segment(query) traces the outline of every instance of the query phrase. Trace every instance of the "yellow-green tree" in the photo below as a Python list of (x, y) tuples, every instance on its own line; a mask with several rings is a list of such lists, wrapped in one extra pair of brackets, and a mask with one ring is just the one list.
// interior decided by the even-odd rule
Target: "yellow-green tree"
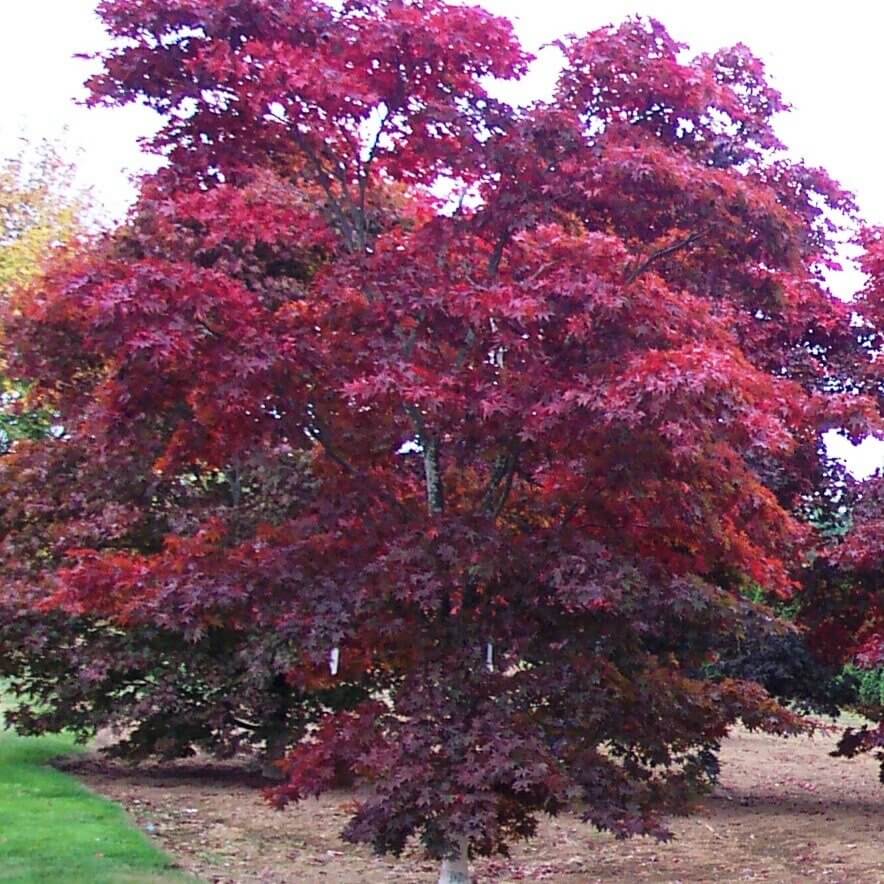
[(78, 235), (83, 229), (83, 219), (89, 207), (88, 194), (74, 185), (75, 166), (55, 143), (46, 140), (38, 143), (23, 142), (22, 148), (14, 155), (0, 160), (0, 292), (6, 295), (11, 288), (26, 283), (39, 273), (54, 248)]
[[(38, 278), (54, 251), (84, 235), (86, 218), (91, 208), (90, 195), (75, 185), (75, 167), (56, 143), (48, 140), (33, 142), (23, 140), (16, 154), (0, 159), (0, 310), (4, 309), (13, 290)], [(48, 416), (22, 408), (23, 388), (7, 375), (0, 346), (0, 452), (6, 450), (14, 439), (38, 435), (46, 430)]]

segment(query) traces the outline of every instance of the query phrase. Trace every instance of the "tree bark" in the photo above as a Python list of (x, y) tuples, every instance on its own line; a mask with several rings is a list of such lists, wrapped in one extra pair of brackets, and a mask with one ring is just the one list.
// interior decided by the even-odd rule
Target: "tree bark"
[(443, 859), (438, 884), (471, 884), (467, 840), (462, 837), (455, 846), (453, 855)]
[(266, 740), (265, 747), (261, 760), (262, 764), (262, 776), (266, 779), (273, 781), (281, 781), (286, 777), (278, 764), (286, 755), (291, 735), (287, 730), (282, 729), (268, 735)]
[(424, 465), (428, 512), (432, 516), (441, 515), (444, 511), (444, 490), (440, 459), (440, 444), (438, 438), (430, 434), (426, 428), (422, 414), (417, 406), (406, 404), (405, 409), (411, 420), (422, 449), (422, 456)]
[(440, 463), (438, 439), (430, 438), (422, 442), (424, 449), (424, 462), (428, 509), (431, 515), (441, 514), (444, 510), (444, 495)]

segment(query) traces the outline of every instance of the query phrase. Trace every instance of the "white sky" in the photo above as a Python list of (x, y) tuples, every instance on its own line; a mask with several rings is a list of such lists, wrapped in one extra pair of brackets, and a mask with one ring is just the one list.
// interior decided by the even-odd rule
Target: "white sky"
[[(765, 61), (771, 78), (795, 109), (778, 122), (780, 136), (796, 155), (823, 167), (857, 195), (862, 211), (870, 222), (884, 225), (884, 173), (881, 160), (884, 129), (880, 90), (884, 77), (881, 36), (884, 31), (884, 5), (873, 0), (842, 0), (838, 4), (792, 0), (742, 0), (732, 3), (683, 0), (491, 0), (483, 0), (485, 8), (514, 19), (523, 42), (532, 51), (564, 33), (580, 33), (638, 12), (659, 18), (675, 37), (699, 53), (743, 41)], [(78, 161), (81, 176), (112, 214), (120, 214), (133, 196), (127, 175), (147, 168), (151, 162), (138, 151), (137, 138), (152, 132), (157, 123), (151, 112), (139, 108), (87, 110), (75, 104), (90, 66), (72, 55), (102, 48), (107, 40), (93, 12), (97, 0), (1, 0), (4, 25), (0, 39), (0, 156), (13, 152), (19, 134), (55, 137), (82, 151)], [(852, 471), (863, 476), (884, 465), (884, 441), (870, 440), (853, 452), (848, 441), (834, 439), (830, 449), (835, 456), (848, 457)], [(547, 93), (555, 77), (556, 53), (546, 49), (529, 78), (508, 96), (526, 100)]]

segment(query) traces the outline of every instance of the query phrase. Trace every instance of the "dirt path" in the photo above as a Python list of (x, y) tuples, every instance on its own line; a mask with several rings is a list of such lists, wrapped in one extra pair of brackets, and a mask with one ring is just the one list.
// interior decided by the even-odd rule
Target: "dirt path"
[[(722, 785), (697, 816), (675, 821), (676, 842), (664, 845), (642, 839), (624, 843), (594, 832), (569, 817), (543, 823), (541, 838), (515, 851), (512, 860), (476, 863), (477, 880), (484, 882), (542, 881), (569, 884), (653, 882), (829, 882), (833, 884), (884, 884), (884, 787), (877, 782), (877, 765), (869, 758), (847, 762), (827, 757), (834, 738), (780, 740), (741, 732), (728, 741), (724, 751)], [(139, 823), (187, 869), (207, 881), (276, 884), (424, 884), (435, 881), (436, 867), (413, 853), (397, 863), (343, 843), (336, 837), (347, 817), (348, 795), (342, 792), (279, 814), (263, 805), (254, 787), (259, 783), (234, 769), (192, 763), (132, 769), (94, 757), (74, 761), (75, 770), (93, 789), (122, 803)]]

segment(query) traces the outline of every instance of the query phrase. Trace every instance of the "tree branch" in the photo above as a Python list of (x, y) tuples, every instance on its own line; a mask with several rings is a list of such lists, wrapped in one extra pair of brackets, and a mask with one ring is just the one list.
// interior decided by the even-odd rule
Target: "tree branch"
[(321, 445), (330, 459), (334, 462), (350, 475), (356, 474), (356, 469), (347, 461), (345, 457), (338, 452), (331, 439), (327, 427), (321, 419), (315, 406), (311, 406), (312, 416), (312, 425), (308, 431), (311, 437)]
[(366, 199), (370, 170), (387, 123), (391, 116), (389, 108), (385, 106), (385, 112), (381, 119), (375, 136), (369, 148), (364, 161), (360, 162), (359, 169), (359, 198), (358, 202), (359, 222), (360, 248), (364, 251), (367, 244), (367, 232)]
[(549, 261), (543, 263), (532, 272), (526, 276), (522, 277), (517, 280), (520, 285), (524, 285), (533, 282), (541, 276), (547, 271), (555, 267), (558, 262), (554, 261)]
[(483, 497), (482, 507), (486, 514), (495, 520), (503, 510), (512, 488), (514, 479), (518, 466), (518, 451), (510, 446), (510, 450), (496, 458), (493, 472)]
[(501, 235), (497, 242), (489, 260), (488, 271), (489, 276), (493, 278), (497, 275), (499, 268), (505, 249), (511, 238), (511, 234), (509, 230), (505, 230)]
[(427, 430), (420, 410), (414, 405), (406, 404), (405, 409), (411, 420), (421, 445), (423, 455), (428, 511), (431, 515), (440, 515), (444, 510), (444, 490), (440, 462), (440, 448), (438, 439), (430, 435)]
[(511, 458), (511, 466), (506, 473), (503, 490), (499, 497), (497, 504), (494, 508), (492, 516), (495, 521), (502, 512), (509, 498), (512, 489), (518, 463), (518, 454), (513, 454)]
[(625, 282), (628, 285), (635, 281), (649, 269), (654, 263), (679, 251), (690, 246), (707, 234), (707, 230), (704, 229), (693, 233), (683, 239), (655, 251), (646, 259), (635, 267), (626, 275)]
[(314, 168), (316, 179), (322, 188), (328, 199), (333, 212), (341, 226), (341, 232), (350, 251), (355, 251), (356, 245), (356, 233), (352, 219), (348, 218), (332, 186), (333, 180), (331, 175), (323, 164), (321, 159), (297, 130), (293, 130), (294, 139), (307, 159)]
[(454, 363), (453, 367), (455, 371), (459, 371), (465, 363), (470, 350), (476, 340), (476, 335), (472, 327), (469, 327), (466, 335), (464, 344), (457, 356)]
[(224, 335), (221, 333), (216, 331), (209, 326), (204, 320), (197, 318), (196, 320), (197, 324), (201, 327), (211, 336), (218, 339), (223, 339)]

